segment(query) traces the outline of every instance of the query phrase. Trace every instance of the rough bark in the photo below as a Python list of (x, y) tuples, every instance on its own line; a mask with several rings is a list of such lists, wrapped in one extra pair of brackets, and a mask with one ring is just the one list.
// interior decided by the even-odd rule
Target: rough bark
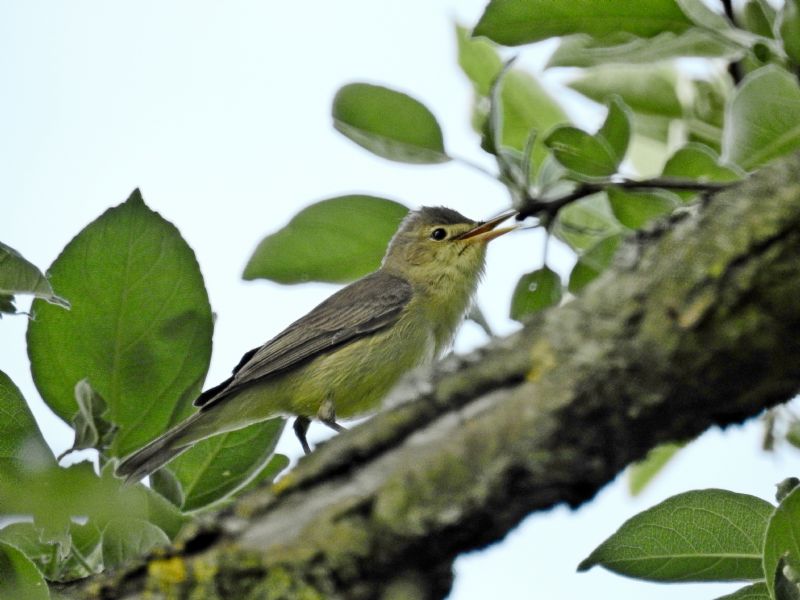
[(693, 438), (712, 425), (735, 424), (793, 396), (800, 387), (800, 157), (795, 156), (756, 174), (750, 180), (672, 218), (669, 223), (626, 242), (613, 268), (585, 290), (581, 297), (533, 318), (521, 331), (464, 357), (453, 357), (438, 366), (431, 378), (412, 381), (401, 390), (407, 400), (321, 447), (270, 490), (253, 493), (213, 519), (199, 524), (175, 547), (127, 570), (84, 583), (68, 593), (79, 597), (130, 598), (147, 591), (154, 597), (293, 598), (439, 598), (449, 592), (452, 562), (458, 554), (498, 540), (528, 514), (564, 503), (574, 507), (589, 499), (622, 469), (661, 442)]

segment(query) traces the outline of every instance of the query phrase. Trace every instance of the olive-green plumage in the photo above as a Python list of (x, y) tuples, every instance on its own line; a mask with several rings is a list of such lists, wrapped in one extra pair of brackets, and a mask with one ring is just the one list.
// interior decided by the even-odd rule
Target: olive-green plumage
[(297, 415), (295, 429), (306, 451), (305, 432), (310, 418), (316, 418), (336, 429), (341, 429), (335, 418), (348, 418), (372, 412), (404, 373), (437, 357), (448, 347), (471, 302), (484, 266), (487, 242), (512, 228), (496, 228), (510, 213), (484, 223), (473, 222), (452, 209), (426, 207), (408, 214), (391, 240), (380, 269), (341, 289), (264, 345), (246, 354), (229, 379), (203, 393), (195, 402), (199, 411), (121, 462), (116, 473), (134, 481), (154, 471), (202, 439), (280, 415)]

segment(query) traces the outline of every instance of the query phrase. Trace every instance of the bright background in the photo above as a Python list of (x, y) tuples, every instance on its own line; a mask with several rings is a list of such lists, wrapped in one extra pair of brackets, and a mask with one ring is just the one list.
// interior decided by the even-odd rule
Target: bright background
[[(476, 219), (487, 218), (508, 205), (508, 197), (502, 185), (458, 164), (412, 167), (377, 159), (333, 131), (329, 114), (332, 97), (339, 86), (355, 80), (379, 83), (407, 92), (425, 103), (441, 121), (449, 151), (491, 167), (469, 125), (471, 87), (456, 64), (454, 21), (475, 24), (486, 0), (345, 0), (311, 3), (247, 1), (134, 2), (7, 0), (0, 2), (0, 203), (0, 238), (44, 270), (73, 236), (108, 207), (122, 202), (139, 186), (148, 205), (176, 225), (198, 256), (217, 319), (209, 383), (223, 379), (244, 350), (261, 344), (334, 291), (332, 286), (317, 284), (289, 287), (240, 280), (241, 271), (260, 238), (285, 224), (305, 204), (334, 195), (359, 191), (387, 196), (412, 206), (445, 204)], [(458, 559), (453, 600), (538, 597), (554, 600), (586, 598), (708, 599), (738, 586), (655, 585), (628, 580), (597, 569), (585, 574), (574, 573), (578, 562), (631, 515), (677, 492), (704, 487), (722, 487), (772, 500), (773, 484), (797, 472), (797, 454), (791, 448), (770, 456), (759, 451), (761, 425), (755, 421), (743, 427), (710, 431), (677, 458), (639, 499), (630, 498), (622, 476), (578, 512), (560, 508), (530, 517), (500, 543)], [(541, 265), (542, 235), (528, 231), (501, 239), (490, 248), (488, 273), (478, 299), (496, 331), (507, 334), (516, 326), (506, 318), (511, 292), (520, 274)], [(11, 376), (33, 407), (39, 425), (56, 454), (71, 446), (70, 430), (38, 399), (25, 354), (25, 317), (0, 320), (0, 368)], [(549, 264), (566, 275), (575, 260), (555, 242), (550, 249)], [(486, 340), (476, 326), (467, 323), (455, 347), (461, 352)], [(583, 126), (594, 127), (602, 113), (576, 104), (571, 113)], [(523, 63), (536, 69), (548, 47), (524, 50)], [(296, 457), (300, 450), (289, 434), (279, 449)], [(310, 439), (317, 441), (328, 434), (315, 425)], [(554, 88), (561, 98), (570, 93)]]

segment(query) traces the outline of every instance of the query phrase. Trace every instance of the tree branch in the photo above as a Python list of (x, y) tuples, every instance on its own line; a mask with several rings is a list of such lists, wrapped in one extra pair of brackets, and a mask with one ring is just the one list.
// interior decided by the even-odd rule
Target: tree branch
[(693, 438), (710, 426), (737, 423), (792, 397), (800, 385), (800, 155), (764, 170), (737, 188), (720, 192), (696, 213), (677, 216), (662, 229), (639, 235), (624, 245), (613, 268), (586, 289), (581, 297), (533, 318), (521, 331), (469, 355), (451, 358), (437, 367), (431, 380), (417, 377), (398, 392), (411, 398), (322, 446), (270, 490), (254, 493), (189, 533), (181, 544), (123, 572), (101, 577), (66, 591), (78, 597), (121, 598), (148, 590), (157, 597), (278, 597), (371, 598), (439, 598), (451, 588), (451, 563), (458, 554), (498, 540), (530, 513), (565, 503), (574, 507), (589, 499), (627, 465), (661, 442)]

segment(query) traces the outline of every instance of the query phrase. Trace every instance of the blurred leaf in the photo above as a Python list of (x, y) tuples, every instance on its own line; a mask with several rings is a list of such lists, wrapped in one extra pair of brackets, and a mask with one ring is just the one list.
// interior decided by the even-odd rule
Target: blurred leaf
[(288, 467), (290, 463), (290, 459), (286, 456), (282, 454), (274, 454), (266, 465), (241, 491), (243, 493), (252, 491), (272, 482), (282, 471)]
[(621, 234), (614, 234), (599, 241), (593, 246), (582, 254), (573, 268), (569, 279), (568, 288), (571, 293), (578, 294), (581, 290), (610, 266), (623, 239)]
[(103, 399), (92, 387), (87, 379), (83, 379), (75, 385), (75, 396), (78, 407), (78, 411), (73, 418), (72, 423), (75, 435), (72, 447), (63, 453), (62, 457), (68, 453), (78, 449), (96, 448), (102, 451), (110, 444), (114, 430), (113, 425), (106, 420), (107, 405)]
[(520, 321), (530, 314), (558, 304), (562, 296), (562, 284), (559, 275), (545, 266), (530, 273), (523, 275), (518, 282), (513, 293), (510, 311), (511, 318)]
[(776, 10), (769, 4), (768, 0), (747, 0), (742, 11), (740, 20), (742, 24), (747, 30), (767, 38), (774, 38), (773, 25), (776, 18)]
[[(8, 473), (22, 465), (32, 471), (48, 468), (55, 465), (55, 460), (37, 425), (35, 420), (20, 391), (9, 377), (0, 370), (0, 480), (4, 480)], [(0, 502), (0, 515), (4, 512)]]
[(629, 108), (627, 107), (619, 96), (611, 95), (607, 102), (608, 111), (604, 122), (597, 134), (597, 136), (602, 138), (606, 141), (613, 152), (617, 166), (621, 163), (625, 156), (631, 136), (631, 122), (632, 116)]
[(741, 588), (733, 593), (718, 598), (715, 600), (771, 600), (766, 585), (763, 581), (761, 581)]
[(775, 65), (768, 65), (748, 75), (735, 92), (728, 111), (723, 138), (723, 161), (736, 163), (746, 170), (752, 170), (772, 160), (800, 148), (800, 88), (795, 77)]
[(458, 51), (458, 63), (462, 70), (474, 85), (476, 93), (485, 97), (489, 95), (493, 82), (503, 68), (503, 63), (494, 46), (484, 39), (472, 38), (468, 29), (462, 26), (457, 26), (456, 31)]
[(4, 294), (0, 294), (0, 318), (2, 318), (2, 314), (16, 314), (17, 312), (15, 304), (15, 300), (13, 295)]
[(212, 326), (211, 313), (201, 274), (194, 255), (175, 227), (145, 205), (137, 189), (125, 203), (110, 209), (83, 230), (67, 245), (51, 267), (52, 282), (74, 303), (71, 312), (60, 311), (36, 301), (37, 318), (28, 327), (28, 348), (35, 383), (46, 403), (68, 423), (78, 410), (73, 387), (86, 377), (108, 405), (108, 420), (119, 427), (110, 452), (113, 456), (123, 456), (166, 429), (181, 397), (192, 396), (205, 376), (210, 356)]
[(387, 199), (364, 195), (348, 195), (328, 199), (315, 203), (296, 214), (285, 227), (261, 240), (245, 268), (243, 278), (248, 280), (263, 278), (282, 283), (297, 283), (310, 281), (349, 282), (373, 271), (379, 267), (389, 241), (408, 211), (404, 205)]
[(644, 64), (655, 63), (678, 57), (706, 57), (734, 60), (744, 53), (736, 46), (715, 35), (697, 28), (691, 28), (679, 34), (668, 31), (661, 32), (651, 38), (645, 38), (625, 33), (618, 33), (599, 39), (583, 34), (573, 35), (562, 39), (558, 47), (548, 60), (547, 68), (562, 66), (586, 67), (616, 63), (635, 64)]
[(632, 496), (636, 496), (641, 493), (658, 474), (662, 472), (665, 466), (670, 462), (677, 452), (686, 445), (682, 443), (666, 443), (655, 447), (650, 450), (644, 459), (632, 464), (628, 470), (628, 484), (629, 490)]
[(663, 190), (633, 191), (612, 186), (607, 189), (608, 198), (614, 214), (620, 223), (631, 229), (641, 229), (654, 220), (669, 214), (680, 204), (679, 198), (672, 192)]
[(800, 556), (800, 487), (795, 487), (781, 502), (770, 518), (763, 547), (763, 572), (771, 575), (767, 577), (767, 585), (771, 594), (775, 595), (775, 582), (772, 574), (775, 574), (781, 559), (787, 552), (791, 556), (796, 557)]
[[(38, 268), (27, 260), (18, 252), (12, 248), (0, 242), (0, 294), (7, 297), (16, 294), (31, 294), (52, 304), (69, 309), (71, 304), (66, 300), (54, 294), (51, 284)], [(7, 300), (3, 307), (8, 309)]]
[(143, 556), (155, 547), (169, 545), (169, 539), (163, 531), (153, 524), (141, 519), (120, 518), (109, 521), (102, 532), (102, 555), (105, 568), (109, 568), (120, 565)]
[(746, 580), (763, 578), (761, 559), (762, 545), (767, 524), (774, 506), (756, 497), (723, 490), (710, 489), (692, 491), (676, 495), (626, 521), (620, 529), (598, 547), (577, 568), (582, 572), (596, 565), (600, 565), (616, 573), (641, 579), (669, 582)]
[(580, 33), (584, 33), (600, 39), (621, 31), (644, 37), (652, 37), (664, 31), (679, 33), (690, 27), (691, 23), (673, 0), (618, 0), (614, 2), (597, 2), (593, 0), (574, 0), (568, 3), (545, 0), (529, 0), (522, 2), (515, 0), (491, 0), (475, 28), (474, 35), (487, 37), (498, 43), (511, 46), (534, 42), (552, 37)]
[(779, 24), (778, 31), (780, 35), (784, 50), (788, 56), (795, 65), (800, 65), (800, 0), (784, 0), (778, 19)]
[(409, 163), (431, 164), (449, 161), (444, 148), (442, 132), (436, 118), (423, 104), (407, 95), (381, 86), (362, 83), (354, 83), (341, 87), (333, 100), (332, 113), (335, 128), (348, 138), (376, 155), (392, 160)]
[(151, 488), (170, 503), (176, 506), (181, 506), (184, 501), (183, 491), (180, 483), (175, 475), (167, 468), (162, 468), (157, 470), (149, 475), (149, 480)]
[(285, 418), (275, 418), (254, 424), (242, 429), (219, 435), (201, 441), (172, 461), (168, 467), (180, 483), (183, 494), (182, 510), (187, 512), (200, 509), (225, 498), (245, 486), (264, 469), (270, 460), (284, 426)]
[(673, 118), (677, 118), (683, 116), (683, 109), (677, 94), (676, 84), (678, 75), (673, 65), (609, 65), (585, 69), (580, 77), (567, 84), (573, 89), (599, 103), (603, 103), (613, 94), (619, 95), (634, 112)]
[(0, 542), (0, 596), (0, 600), (48, 600), (50, 596), (48, 588), (42, 575), (33, 563), (24, 555), (22, 551), (7, 543)]
[(554, 156), (562, 165), (581, 178), (600, 178), (609, 176), (615, 173), (617, 165), (614, 153), (608, 142), (603, 139), (571, 126), (560, 126), (551, 132), (544, 141), (545, 145), (550, 148)]
[[(744, 178), (745, 174), (742, 170), (734, 165), (728, 166), (719, 164), (719, 157), (711, 148), (694, 142), (690, 142), (677, 150), (667, 161), (662, 172), (662, 176), (684, 179), (692, 179), (702, 182), (727, 182), (734, 181)], [(685, 199), (694, 196), (695, 192), (677, 192), (678, 195)]]
[(622, 231), (622, 227), (614, 216), (605, 193), (598, 193), (581, 199), (564, 207), (559, 213), (553, 231), (556, 236), (575, 250), (585, 250), (593, 246), (599, 241)]

